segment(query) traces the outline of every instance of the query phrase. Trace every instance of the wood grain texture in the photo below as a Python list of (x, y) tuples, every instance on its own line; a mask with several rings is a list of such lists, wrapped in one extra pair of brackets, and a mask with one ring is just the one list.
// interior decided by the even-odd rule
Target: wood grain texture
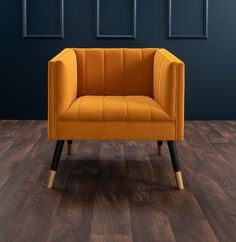
[(63, 151), (55, 182), (56, 189), (50, 190), (46, 188), (47, 178), (54, 149), (56, 143), (47, 141), (47, 123), (43, 121), (9, 121), (1, 120), (0, 126), (0, 241), (7, 242), (56, 242), (60, 241), (65, 242), (81, 241), (86, 242), (132, 242), (181, 241), (196, 242), (200, 241), (209, 242), (235, 242), (236, 233), (236, 121), (186, 122), (185, 141), (177, 144), (185, 187), (184, 191), (177, 190), (169, 153), (166, 143), (163, 144), (163, 155), (158, 157), (157, 142), (95, 142), (87, 141), (73, 142), (73, 153), (68, 156), (66, 148)]

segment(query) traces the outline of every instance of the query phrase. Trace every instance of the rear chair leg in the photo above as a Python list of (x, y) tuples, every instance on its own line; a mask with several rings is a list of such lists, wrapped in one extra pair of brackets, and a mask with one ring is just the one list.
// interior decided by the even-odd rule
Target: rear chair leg
[(48, 179), (48, 184), (47, 186), (50, 190), (53, 186), (53, 184), (55, 179), (56, 173), (59, 163), (63, 147), (64, 143), (64, 140), (58, 140), (56, 144), (56, 146), (52, 162), (51, 167), (51, 168)]
[(180, 168), (179, 160), (178, 157), (176, 145), (174, 141), (169, 141), (167, 142), (168, 144), (169, 150), (172, 162), (173, 167), (175, 174), (177, 185), (179, 190), (183, 190), (184, 188), (183, 182), (182, 175)]
[(158, 155), (160, 155), (161, 157), (162, 153), (163, 141), (157, 141), (158, 147)]
[(67, 152), (68, 154), (72, 154), (72, 140), (68, 140), (67, 143)]

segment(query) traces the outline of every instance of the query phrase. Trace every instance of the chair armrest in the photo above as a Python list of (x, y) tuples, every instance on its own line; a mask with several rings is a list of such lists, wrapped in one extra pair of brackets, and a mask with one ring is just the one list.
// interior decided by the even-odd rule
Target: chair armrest
[(185, 67), (184, 63), (165, 49), (157, 49), (154, 59), (154, 81), (153, 86), (154, 94), (154, 98), (162, 107), (171, 118), (175, 121), (176, 125), (176, 140), (183, 140), (184, 136), (184, 103)]
[(55, 57), (49, 61), (48, 66), (48, 127), (49, 139), (56, 139), (57, 137), (56, 131), (57, 121), (61, 114), (63, 114), (77, 97), (77, 62), (75, 53), (73, 49), (65, 49)]

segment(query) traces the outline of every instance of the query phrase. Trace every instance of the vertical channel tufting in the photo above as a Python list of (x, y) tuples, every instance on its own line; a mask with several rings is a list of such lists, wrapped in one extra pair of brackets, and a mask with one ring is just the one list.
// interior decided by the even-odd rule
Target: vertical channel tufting
[(102, 86), (103, 91), (103, 95), (106, 95), (105, 90), (105, 49), (102, 50), (103, 56), (103, 64), (102, 62), (103, 66), (103, 79), (102, 77), (103, 83), (102, 84), (103, 88)]
[(141, 86), (141, 90), (140, 90), (143, 95), (146, 95), (144, 85), (144, 80), (145, 76), (144, 78), (145, 73), (145, 69), (143, 55), (143, 51), (145, 50), (141, 49), (141, 54), (142, 56), (141, 61), (142, 65), (141, 63), (142, 67), (142, 71)]
[(153, 61), (156, 49), (133, 49), (119, 48), (110, 49), (88, 48), (86, 49), (75, 49), (76, 51), (78, 66), (78, 96), (87, 95), (145, 95), (153, 97)]
[(105, 52), (105, 94), (108, 95), (122, 95), (124, 94), (123, 89), (123, 61), (122, 50), (120, 49), (106, 49)]
[(143, 50), (141, 49), (139, 50), (140, 54), (140, 61), (141, 65), (140, 63), (141, 69), (140, 81), (139, 88), (139, 93), (143, 95), (144, 95), (143, 84), (143, 70), (144, 68), (143, 63), (144, 65), (143, 60)]
[[(163, 72), (163, 71), (165, 64), (166, 63), (162, 62), (160, 60), (158, 61), (157, 72), (158, 72), (157, 77), (158, 82), (157, 85), (157, 97), (159, 101), (160, 105), (162, 105), (161, 98), (160, 88), (160, 84), (162, 79), (161, 80)], [(160, 56), (159, 58), (161, 58)]]
[(85, 49), (81, 49), (75, 48), (74, 50), (76, 55), (77, 65), (77, 97), (83, 96), (86, 92), (85, 88), (86, 84), (85, 75)]
[(86, 69), (86, 58), (87, 60), (86, 55), (86, 49), (84, 49), (84, 95), (87, 94), (87, 84)]
[(157, 68), (157, 88), (156, 86), (157, 90), (157, 100), (159, 100), (160, 105), (163, 105), (162, 100), (161, 89), (161, 85), (165, 69), (166, 69), (166, 62), (164, 59), (163, 61), (161, 60), (162, 56), (157, 57), (159, 58)]
[(123, 95), (127, 95), (126, 91), (125, 76), (125, 72), (124, 67), (125, 69), (124, 64), (124, 57), (125, 59), (124, 55), (124, 51), (126, 50), (122, 49), (122, 50), (123, 59), (122, 57), (123, 61), (122, 60), (123, 69), (122, 67), (123, 73)]
[(163, 106), (161, 91), (162, 82), (165, 69), (166, 69), (166, 61), (164, 60), (161, 62), (159, 75), (158, 88), (158, 98), (161, 106), (162, 104)]
[(150, 48), (146, 49), (142, 49), (143, 53), (143, 79), (142, 94), (151, 97), (152, 99), (154, 95), (153, 92), (153, 75), (154, 67), (153, 69), (154, 63), (154, 57), (157, 49), (153, 48)]

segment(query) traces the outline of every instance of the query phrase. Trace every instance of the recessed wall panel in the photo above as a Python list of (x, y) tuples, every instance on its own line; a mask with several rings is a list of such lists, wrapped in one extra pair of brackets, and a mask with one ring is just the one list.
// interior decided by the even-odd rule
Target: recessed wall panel
[(136, 37), (136, 0), (96, 0), (96, 38), (134, 38)]
[(168, 37), (171, 38), (207, 38), (208, 34), (208, 0), (168, 0), (168, 15), (169, 19), (168, 30)]
[(64, 27), (63, 18), (64, 14), (63, 11), (64, 11), (63, 7), (64, 3), (63, 0), (42, 0), (38, 1), (32, 0), (23, 0), (22, 9), (23, 7), (23, 37), (27, 38), (28, 37), (34, 38), (41, 37), (41, 38), (46, 37), (63, 37)]

